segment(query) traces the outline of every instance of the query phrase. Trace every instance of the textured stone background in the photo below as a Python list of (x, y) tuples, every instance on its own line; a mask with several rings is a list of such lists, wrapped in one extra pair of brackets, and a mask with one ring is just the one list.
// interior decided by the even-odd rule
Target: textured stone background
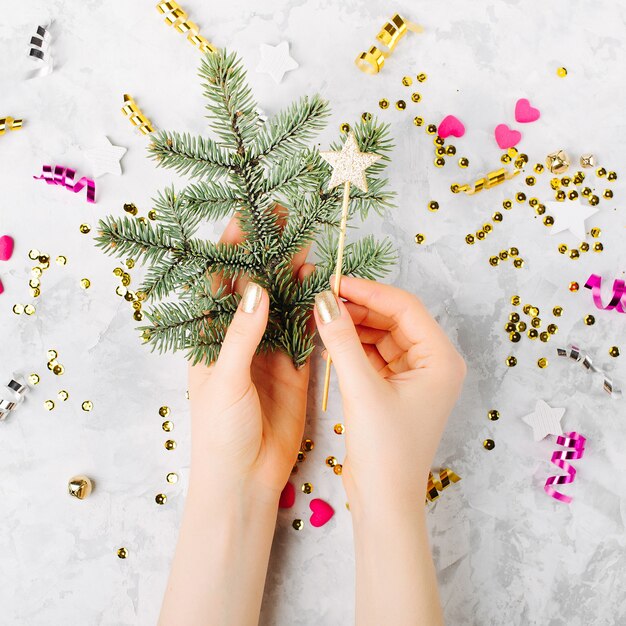
[[(592, 270), (609, 280), (624, 273), (624, 144), (626, 7), (616, 2), (489, 0), (483, 2), (395, 3), (274, 0), (262, 3), (185, 1), (184, 6), (209, 40), (242, 53), (260, 104), (270, 116), (302, 93), (319, 91), (332, 102), (334, 114), (321, 145), (336, 135), (339, 125), (369, 109), (391, 123), (397, 145), (390, 174), (399, 206), (382, 219), (374, 217), (363, 229), (391, 236), (401, 255), (392, 282), (419, 294), (458, 344), (470, 367), (466, 387), (435, 459), (464, 477), (429, 508), (428, 515), (447, 623), (454, 625), (543, 624), (576, 626), (626, 624), (624, 526), (626, 518), (624, 441), (626, 436), (624, 401), (610, 399), (580, 367), (555, 357), (556, 346), (576, 340), (619, 380), (626, 382), (625, 316), (595, 310), (587, 290), (572, 295), (567, 288), (572, 279), (583, 283)], [(204, 132), (202, 92), (196, 76), (199, 53), (163, 23), (152, 1), (35, 0), (17, 4), (0, 0), (0, 114), (26, 118), (24, 130), (0, 137), (0, 231), (12, 234), (18, 242), (13, 260), (0, 266), (6, 291), (0, 298), (0, 376), (38, 371), (43, 379), (16, 415), (0, 425), (0, 605), (2, 626), (155, 624), (184, 501), (189, 445), (183, 358), (151, 355), (137, 340), (128, 305), (115, 296), (114, 261), (101, 255), (77, 228), (132, 201), (146, 213), (155, 191), (176, 179), (145, 159), (146, 139), (136, 134), (120, 112), (123, 92), (131, 93), (157, 127)], [(335, 506), (338, 514), (325, 529), (292, 530), (293, 517), (308, 518), (308, 497), (300, 493), (293, 511), (281, 511), (261, 623), (270, 625), (346, 624), (352, 622), (353, 566), (350, 519), (339, 479), (323, 465), (327, 454), (342, 455), (342, 441), (331, 430), (342, 414), (335, 386), (328, 415), (320, 415), (318, 384), (312, 386), (307, 433), (317, 444), (297, 476)], [(586, 225), (601, 227), (605, 253), (587, 253), (577, 263), (557, 253), (557, 243), (578, 244), (570, 235), (551, 236), (527, 205), (516, 205), (486, 240), (470, 248), (463, 241), (524, 184), (521, 179), (472, 198), (452, 196), (448, 187), (495, 168), (500, 154), (491, 133), (497, 122), (513, 123), (513, 103), (526, 95), (543, 111), (541, 121), (523, 128), (523, 147), (533, 163), (560, 147), (574, 156), (590, 151), (620, 175), (613, 198)], [(555, 442), (533, 443), (530, 429), (520, 421), (539, 397), (567, 409), (563, 425), (589, 437), (569, 507), (547, 497), (542, 490)], [(104, 134), (127, 149), (122, 176), (99, 179), (97, 204), (32, 179), (44, 163), (61, 163), (90, 172), (81, 149), (95, 146)], [(358, 52), (373, 44), (378, 30), (395, 10), (425, 25), (425, 35), (408, 34), (378, 77), (364, 76), (352, 63)], [(557, 337), (548, 344), (528, 340), (510, 345), (503, 331), (514, 293), (540, 307), (547, 323), (552, 305), (564, 306)], [(430, 122), (456, 112), (469, 131), (455, 146), (471, 162), (467, 171), (453, 163), (441, 171), (432, 165), (432, 139), (411, 123), (418, 111)], [(46, 271), (35, 317), (12, 315), (14, 302), (28, 302), (29, 248), (68, 256), (68, 266)], [(25, 82), (27, 43), (36, 26), (52, 18), (56, 69), (51, 76)], [(300, 67), (278, 85), (255, 71), (260, 43), (273, 44), (288, 40)], [(379, 111), (377, 101), (410, 96), (400, 77), (426, 71), (421, 104), (408, 103), (408, 111)], [(98, 481), (95, 494), (82, 503), (65, 495), (66, 479), (82, 471)], [(517, 246), (527, 263), (520, 271), (507, 264), (490, 268), (487, 257), (508, 246)], [(171, 406), (178, 449), (167, 453), (157, 407)], [(53, 378), (45, 367), (48, 348), (57, 348), (67, 373)], [(42, 405), (64, 387), (71, 400), (48, 413)], [(175, 487), (164, 482), (167, 471), (178, 471), (183, 479)], [(548, 199), (548, 175), (532, 193)], [(487, 436), (495, 439), (496, 449), (487, 453), (480, 443)], [(510, 370), (503, 365), (508, 354), (516, 354), (519, 365)], [(611, 360), (607, 349), (619, 345), (624, 356)], [(496, 407), (502, 419), (489, 423), (485, 414)], [(153, 503), (159, 491), (169, 496), (165, 507)], [(85, 398), (95, 403), (91, 414), (79, 409)], [(439, 213), (425, 210), (430, 199), (440, 201)], [(424, 232), (427, 245), (415, 246), (413, 235)], [(128, 560), (116, 558), (120, 545), (129, 548)], [(536, 368), (539, 356), (550, 358), (546, 370)], [(80, 290), (81, 277), (91, 278), (92, 289)], [(581, 322), (590, 312), (598, 319), (593, 327)], [(555, 75), (561, 64), (570, 70), (565, 80)], [(421, 487), (416, 484), (416, 506), (421, 506)]]

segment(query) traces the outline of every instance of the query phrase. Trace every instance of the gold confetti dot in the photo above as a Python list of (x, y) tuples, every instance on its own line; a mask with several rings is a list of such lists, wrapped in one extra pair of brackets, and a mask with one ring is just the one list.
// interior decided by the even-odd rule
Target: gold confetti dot
[(544, 165), (540, 163), (536, 163), (533, 169), (537, 173), (542, 173), (544, 169)]
[(163, 407), (160, 407), (158, 412), (161, 417), (165, 417), (169, 416), (170, 412), (170, 408), (166, 406), (161, 406)]
[(310, 482), (306, 482), (301, 485), (301, 491), (306, 494), (311, 494), (313, 491), (313, 486)]
[(554, 317), (561, 317), (563, 312), (563, 308), (560, 306), (555, 306), (552, 311)]
[(126, 559), (128, 555), (128, 552), (126, 548), (122, 547), (117, 550), (117, 554), (118, 558), (122, 559)]
[(135, 264), (135, 260), (131, 258), (130, 258), (125, 261), (125, 265), (130, 269), (134, 268)]
[(589, 326), (595, 324), (595, 317), (592, 315), (588, 315), (584, 317), (584, 323)]
[(567, 69), (564, 67), (559, 67), (557, 70), (557, 76), (563, 78), (567, 76)]
[(605, 168), (601, 167), (596, 170), (596, 174), (598, 177), (602, 177), (606, 176), (607, 172)]
[(136, 215), (138, 211), (137, 207), (132, 203), (125, 203), (123, 206), (124, 211), (132, 215)]
[(418, 245), (424, 243), (425, 239), (425, 235), (419, 233), (415, 235), (415, 241)]
[(609, 189), (606, 189), (603, 193), (603, 197), (607, 199), (609, 199), (613, 197), (613, 191)]
[(404, 86), (408, 86), (412, 85), (413, 80), (412, 79), (410, 76), (404, 76), (402, 79), (402, 83)]
[(496, 212), (492, 215), (492, 219), (496, 222), (500, 222), (503, 220), (503, 216), (500, 212)]
[(54, 360), (58, 358), (58, 353), (56, 350), (52, 349), (51, 349), (47, 351), (47, 357), (49, 361)]
[(438, 211), (439, 209), (439, 203), (436, 201), (430, 201), (428, 205), (428, 210), (432, 212)]
[(334, 431), (337, 435), (341, 435), (345, 433), (345, 428), (343, 424), (341, 423), (336, 423), (333, 429)]
[(544, 369), (548, 364), (548, 359), (544, 357), (542, 357), (538, 359), (537, 364), (539, 368)]
[(612, 346), (609, 350), (609, 355), (612, 357), (618, 357), (620, 354), (619, 348), (616, 346)]
[(155, 502), (159, 505), (164, 505), (167, 501), (167, 497), (166, 495), (161, 493), (162, 494), (157, 494), (155, 497)]
[(416, 77), (418, 81), (419, 82), (421, 83), (426, 81), (427, 80), (427, 76), (425, 73), (421, 73), (416, 76)]
[(456, 149), (454, 145), (449, 145), (446, 149), (446, 154), (452, 156), (456, 154)]
[(80, 282), (80, 284), (83, 289), (87, 289), (90, 288), (91, 284), (90, 280), (87, 278), (82, 278)]
[(93, 404), (91, 401), (87, 400), (83, 402), (81, 406), (83, 411), (88, 412), (90, 412), (93, 408)]
[(599, 237), (601, 233), (601, 229), (596, 227), (595, 227), (590, 230), (590, 233), (593, 238), (597, 238)]
[(36, 266), (32, 268), (31, 273), (33, 276), (38, 278), (42, 276), (43, 271), (42, 271), (41, 267), (37, 266)]
[(55, 404), (54, 401), (50, 400), (46, 400), (44, 403), (44, 407), (49, 411), (53, 410), (55, 408)]
[(511, 200), (504, 200), (502, 204), (503, 204), (503, 208), (506, 210), (510, 210), (512, 208), (513, 204)]
[(171, 484), (173, 484), (177, 483), (179, 478), (177, 474), (175, 472), (171, 472), (166, 475), (166, 481)]
[(421, 100), (421, 94), (417, 92), (413, 92), (411, 96), (411, 100), (416, 103), (420, 102)]
[(469, 165), (469, 159), (465, 157), (461, 157), (458, 161), (458, 163), (459, 167), (463, 168), (467, 168)]
[(333, 468), (333, 472), (337, 475), (341, 475), (342, 473), (342, 465), (340, 464), (336, 464)]
[(301, 450), (307, 452), (311, 452), (314, 448), (314, 444), (313, 440), (309, 439), (306, 439), (302, 442), (301, 446)]
[[(595, 253), (596, 252), (602, 252), (603, 250), (603, 244), (600, 242), (596, 242), (593, 247)], [(29, 312), (25, 310), (28, 306), (24, 309), (27, 313)]]
[(513, 367), (517, 365), (517, 360), (515, 356), (508, 356), (506, 360), (506, 365), (509, 367)]
[(424, 121), (422, 117), (418, 116), (415, 116), (413, 120), (414, 125), (420, 127), (423, 125)]
[(379, 107), (382, 109), (387, 109), (389, 106), (389, 102), (388, 100), (383, 98), (384, 99), (379, 100)]
[(58, 398), (62, 401), (67, 401), (69, 397), (69, 393), (65, 390), (60, 390), (57, 395)]
[(137, 321), (141, 321), (143, 318), (143, 313), (140, 311), (138, 310), (133, 313), (133, 318)]
[(483, 442), (483, 447), (487, 450), (493, 450), (495, 447), (495, 442), (491, 439), (485, 439)]
[(488, 419), (492, 421), (497, 421), (500, 417), (500, 415), (498, 410), (493, 409), (493, 410), (488, 411)]
[(153, 221), (157, 219), (157, 214), (156, 210), (153, 209), (148, 212), (148, 218)]
[(28, 380), (30, 384), (35, 385), (36, 385), (40, 382), (40, 378), (38, 374), (34, 373), (33, 373), (28, 376)]
[(173, 430), (174, 426), (173, 422), (168, 420), (162, 423), (162, 429), (167, 432), (171, 432)]
[(521, 321), (517, 324), (517, 329), (519, 332), (523, 332), (527, 329), (527, 325), (525, 322)]
[(164, 443), (164, 447), (168, 450), (170, 451), (175, 449), (177, 444), (176, 443), (174, 440), (166, 440)]
[(299, 531), (303, 529), (304, 528), (304, 524), (302, 520), (300, 519), (294, 519), (292, 523), (292, 527), (296, 530)]
[(87, 234), (90, 232), (91, 228), (89, 224), (85, 223), (84, 223), (80, 225), (79, 229), (82, 234)]
[(337, 461), (336, 457), (332, 456), (328, 456), (325, 461), (326, 465), (330, 467), (334, 467), (337, 463)]

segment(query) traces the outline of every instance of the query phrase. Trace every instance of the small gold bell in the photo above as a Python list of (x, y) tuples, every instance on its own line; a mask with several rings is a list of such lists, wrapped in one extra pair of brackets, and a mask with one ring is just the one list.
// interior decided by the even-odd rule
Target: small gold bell
[(590, 168), (595, 167), (595, 156), (592, 154), (584, 154), (580, 156), (580, 165), (584, 168)]
[(555, 152), (548, 155), (546, 159), (546, 164), (552, 173), (558, 174), (562, 174), (569, 168), (570, 162), (568, 156), (563, 150), (559, 150)]
[(79, 499), (82, 500), (89, 496), (92, 492), (93, 486), (91, 479), (83, 475), (82, 475), (72, 477), (68, 483), (68, 491), (70, 495)]

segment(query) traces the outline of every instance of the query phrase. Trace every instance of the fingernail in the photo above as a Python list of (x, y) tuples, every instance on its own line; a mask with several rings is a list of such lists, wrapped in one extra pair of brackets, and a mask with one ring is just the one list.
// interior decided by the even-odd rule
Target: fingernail
[(315, 303), (318, 314), (324, 324), (331, 322), (340, 316), (340, 312), (335, 295), (330, 291), (325, 291), (317, 294), (315, 297)]
[(258, 285), (252, 282), (249, 282), (244, 291), (242, 298), (242, 310), (246, 313), (253, 313), (257, 309), (261, 299), (262, 293), (262, 288)]

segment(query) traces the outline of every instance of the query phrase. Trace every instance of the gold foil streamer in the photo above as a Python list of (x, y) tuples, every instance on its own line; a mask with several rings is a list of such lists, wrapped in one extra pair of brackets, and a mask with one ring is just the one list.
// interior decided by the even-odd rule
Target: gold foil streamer
[(195, 23), (190, 21), (186, 13), (176, 1), (164, 1), (159, 3), (155, 6), (159, 12), (165, 16), (165, 21), (169, 26), (173, 26), (177, 31), (185, 35), (188, 40), (203, 53), (209, 52), (213, 53), (217, 51), (217, 48), (211, 44), (208, 40), (199, 33), (199, 28)]
[(126, 117), (128, 117), (132, 124), (139, 129), (140, 132), (145, 135), (152, 133), (154, 129), (151, 122), (142, 112), (133, 99), (129, 94), (124, 94), (124, 105), (121, 110)]
[(453, 483), (460, 481), (461, 479), (458, 475), (449, 468), (445, 468), (440, 470), (438, 477), (431, 472), (429, 473), (426, 496), (426, 503), (431, 502), (438, 498), (441, 491), (442, 491)]
[(0, 135), (2, 135), (6, 132), (10, 130), (18, 130), (22, 128), (23, 124), (23, 119), (15, 119), (9, 116), (4, 118), (0, 118)]
[(490, 172), (484, 177), (477, 180), (473, 184), (455, 185), (451, 186), (454, 193), (458, 193), (462, 192), (468, 195), (473, 195), (483, 190), (492, 188), (502, 183), (506, 180), (510, 180), (519, 174), (523, 170), (517, 169), (511, 172), (505, 168), (500, 168), (500, 169)]
[(382, 52), (377, 46), (373, 46), (366, 52), (360, 53), (355, 60), (356, 65), (364, 72), (370, 74), (377, 74), (383, 68), (386, 57), (390, 55), (400, 41), (406, 34), (410, 30), (417, 33), (421, 33), (424, 29), (420, 26), (405, 20), (399, 14), (395, 14), (388, 23), (385, 23), (376, 37), (377, 41), (388, 49), (387, 52)]

